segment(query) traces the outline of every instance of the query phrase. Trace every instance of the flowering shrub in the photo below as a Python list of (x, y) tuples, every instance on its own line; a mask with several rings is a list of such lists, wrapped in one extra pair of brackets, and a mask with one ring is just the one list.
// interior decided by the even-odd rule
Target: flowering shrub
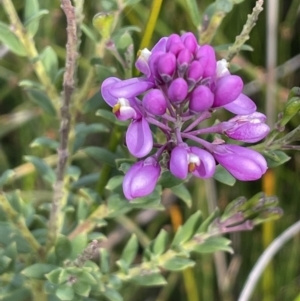
[[(191, 18), (169, 18), (170, 10), (160, 10), (162, 0), (153, 0), (149, 11), (149, 1), (131, 0), (90, 1), (73, 0), (48, 1), (34, 0), (2, 0), (0, 30), (1, 149), (0, 156), (0, 300), (37, 301), (102, 301), (155, 300), (173, 301), (210, 300), (231, 300), (248, 301), (263, 268), (261, 264), (256, 265), (238, 299), (237, 294), (246, 275), (261, 249), (272, 241), (273, 233), (255, 233), (254, 239), (242, 234), (232, 247), (227, 234), (250, 230), (264, 222), (277, 219), (284, 214), (275, 195), (273, 168), (290, 160), (285, 150), (300, 150), (300, 125), (294, 126), (300, 107), (300, 87), (292, 88), (286, 100), (276, 123), (272, 121), (272, 112), (267, 112), (269, 126), (265, 124), (266, 116), (257, 111), (240, 77), (229, 72), (229, 62), (241, 51), (252, 49), (245, 43), (263, 8), (264, 0), (257, 0), (250, 14), (251, 1), (235, 0), (187, 0), (183, 10), (181, 1), (171, 1), (174, 12), (183, 11)], [(235, 41), (224, 26), (219, 28), (223, 37), (229, 44), (210, 46), (221, 22), (231, 22), (229, 12), (237, 6), (250, 13)], [(278, 279), (293, 282), (298, 277), (296, 265), (286, 263), (286, 252), (292, 254), (288, 260), (297, 261), (297, 239), (284, 253), (276, 269), (285, 273), (274, 273), (274, 280), (268, 272), (268, 283), (279, 283)], [(297, 201), (300, 192), (296, 180), (297, 164), (282, 168), (279, 197)], [(299, 220), (269, 246), (260, 261), (265, 265), (285, 242), (300, 231)], [(270, 171), (262, 178), (264, 192), (253, 194), (253, 185), (241, 184), (228, 189), (224, 184), (234, 186), (235, 178), (244, 181), (258, 180), (269, 167)], [(283, 291), (287, 300), (295, 300), (295, 290), (263, 287), (270, 300), (283, 300), (276, 291)], [(180, 28), (197, 31), (199, 42), (191, 31), (181, 35), (173, 34), (158, 41), (151, 50), (143, 49), (155, 39)], [(291, 223), (297, 218), (296, 202), (282, 202)], [(258, 64), (240, 56), (244, 61), (241, 74)], [(287, 17), (291, 21), (296, 1), (291, 2)], [(273, 84), (271, 79), (264, 82), (268, 96)], [(183, 182), (193, 176), (207, 181), (191, 181), (188, 186)], [(252, 48), (262, 47), (261, 39), (253, 39)], [(284, 80), (279, 87), (280, 95), (288, 91)], [(141, 75), (133, 79), (134, 61)], [(295, 69), (289, 61), (282, 74)], [(225, 255), (222, 251), (232, 253), (236, 247), (239, 256)], [(146, 27), (141, 28), (135, 23), (138, 16)], [(226, 111), (226, 118), (217, 119), (220, 110)], [(240, 187), (245, 188), (245, 197), (238, 197)], [(138, 43), (141, 49), (136, 58), (134, 48)], [(227, 59), (217, 60), (215, 50)], [(251, 72), (249, 79), (257, 80), (256, 72)], [(239, 267), (240, 258), (249, 264)], [(102, 98), (112, 107), (112, 114), (106, 106)], [(261, 288), (254, 299), (261, 300)], [(216, 186), (212, 177), (223, 183)], [(277, 108), (274, 96), (270, 104)], [(123, 133), (129, 153), (123, 145)], [(280, 223), (277, 232), (287, 225)], [(230, 26), (235, 35), (237, 28)], [(297, 22), (284, 22), (285, 26)], [(215, 256), (206, 256), (218, 252)]]
[[(244, 147), (230, 144), (219, 138), (209, 141), (198, 136), (210, 134), (220, 134), (241, 142), (254, 143), (266, 137), (270, 130), (265, 123), (266, 119), (265, 115), (256, 111), (256, 105), (252, 100), (242, 93), (243, 87), (243, 81), (239, 76), (230, 74), (227, 63), (225, 59), (217, 61), (214, 49), (209, 45), (198, 45), (196, 38), (192, 33), (188, 32), (180, 36), (176, 34), (160, 39), (151, 51), (143, 49), (140, 53), (135, 65), (144, 76), (123, 80), (113, 77), (106, 79), (101, 86), (101, 92), (104, 99), (111, 107), (116, 117), (120, 120), (132, 120), (126, 132), (126, 144), (131, 154), (138, 158), (145, 157), (154, 149), (150, 156), (133, 165), (125, 177), (123, 184), (124, 194), (128, 200), (148, 195), (153, 191), (160, 174), (160, 164), (165, 168), (169, 169), (174, 176), (184, 180), (190, 173), (199, 178), (208, 178), (214, 175), (216, 162), (223, 166), (237, 179), (244, 181), (257, 180), (267, 171), (267, 164), (262, 155), (255, 151)], [(237, 115), (229, 120), (207, 127), (197, 127), (210, 118), (218, 109), (224, 109)], [(153, 143), (150, 125), (154, 125), (161, 130), (165, 137), (165, 141)], [(199, 146), (189, 146), (189, 141), (197, 142)], [(169, 160), (160, 160), (166, 152)]]

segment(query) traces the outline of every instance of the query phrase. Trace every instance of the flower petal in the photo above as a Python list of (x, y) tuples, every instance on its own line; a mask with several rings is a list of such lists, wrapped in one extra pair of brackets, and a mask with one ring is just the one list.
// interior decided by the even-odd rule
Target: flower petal
[(199, 157), (200, 161), (200, 166), (195, 167), (197, 168), (192, 173), (193, 175), (200, 178), (209, 178), (213, 176), (215, 171), (216, 165), (216, 163), (214, 157), (209, 153), (208, 152), (197, 147), (190, 147), (191, 152)]
[(122, 98), (120, 97), (127, 98), (131, 98), (143, 93), (154, 86), (154, 83), (143, 78), (130, 78), (132, 79), (125, 80), (118, 82), (113, 85), (112, 86), (110, 91), (111, 95), (117, 98)]
[(121, 81), (120, 79), (114, 77), (110, 77), (106, 79), (105, 79), (102, 84), (101, 87), (101, 93), (103, 98), (106, 102), (106, 103), (112, 107), (118, 102), (118, 98), (111, 95), (111, 87), (115, 84)]
[(227, 110), (235, 114), (243, 115), (250, 114), (254, 113), (255, 112), (257, 108), (255, 103), (247, 96), (246, 95), (241, 93), (236, 99), (228, 104), (224, 105), (223, 107)]
[(146, 156), (151, 150), (153, 146), (153, 140), (151, 131), (149, 125), (145, 119), (143, 118), (142, 118), (138, 120), (133, 120), (129, 126), (127, 131), (126, 134), (126, 143), (129, 150), (132, 155), (138, 158)]
[(131, 192), (131, 186), (132, 182), (134, 179), (134, 177), (139, 170), (140, 170), (143, 165), (143, 161), (140, 161), (131, 166), (131, 167), (127, 172), (123, 180), (122, 186), (123, 188), (123, 192), (125, 196), (128, 200), (132, 200), (133, 198)]
[(171, 153), (170, 164), (170, 170), (173, 175), (181, 179), (185, 179), (187, 177), (188, 171), (188, 155), (186, 147), (178, 146), (173, 149)]
[(231, 145), (219, 145), (215, 147), (214, 156), (217, 161), (225, 168), (236, 178), (242, 181), (250, 181), (259, 179), (265, 173), (267, 169), (267, 165), (266, 161), (262, 155), (255, 151), (247, 148), (235, 145)]

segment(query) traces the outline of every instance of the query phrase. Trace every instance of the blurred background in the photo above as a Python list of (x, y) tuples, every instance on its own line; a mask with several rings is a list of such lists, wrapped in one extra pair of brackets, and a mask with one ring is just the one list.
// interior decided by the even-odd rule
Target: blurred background
[[(167, 210), (162, 212), (141, 227), (150, 237), (155, 237), (162, 226), (174, 232), (179, 224), (196, 209), (202, 210), (205, 216), (216, 205), (222, 209), (232, 200), (242, 195), (248, 198), (261, 190), (270, 195), (277, 195), (285, 214), (280, 220), (257, 227), (254, 231), (234, 234), (230, 237), (233, 241), (234, 255), (227, 254), (195, 256), (197, 263), (195, 267), (182, 273), (172, 273), (167, 277), (168, 285), (163, 288), (143, 288), (130, 285), (124, 287), (122, 294), (126, 300), (145, 301), (155, 300), (164, 301), (236, 300), (251, 269), (262, 252), (273, 239), (300, 218), (300, 154), (294, 151), (287, 154), (292, 157), (286, 164), (270, 169), (262, 180), (252, 183), (237, 183), (232, 187), (211, 180), (206, 182), (193, 180), (188, 183), (188, 188), (193, 192), (193, 204), (190, 210), (180, 201), (167, 206)], [(268, 115), (271, 127), (276, 121), (277, 115), (282, 109), (291, 88), (300, 84), (300, 0), (265, 0), (264, 9), (247, 43), (254, 51), (243, 51), (233, 59), (232, 64), (239, 75), (243, 77), (245, 84), (245, 93), (255, 101), (260, 111)], [(56, 118), (46, 114), (40, 109), (19, 84), (23, 79), (37, 81), (28, 59), (14, 55), (0, 41), (0, 174), (8, 169), (13, 169), (17, 174), (5, 187), (6, 191), (20, 189), (26, 200), (40, 203), (50, 199), (48, 186), (40, 180), (31, 164), (24, 161), (24, 156), (33, 155), (49, 159), (56, 152), (30, 146), (32, 142), (38, 135), (57, 139), (59, 123)], [(300, 235), (298, 235), (279, 252), (259, 283), (251, 300), (260, 301), (300, 301)], [(65, 60), (66, 26), (65, 19), (58, 0), (39, 0), (40, 7), (49, 10), (49, 14), (42, 18), (35, 40), (39, 52), (50, 45), (58, 56), (58, 69), (63, 68)], [(149, 48), (161, 37), (182, 31), (198, 32), (192, 23), (184, 0), (164, 0)], [(97, 108), (106, 108), (98, 92), (102, 80), (110, 75), (113, 66), (116, 76), (123, 77), (113, 56), (105, 55), (91, 84), (82, 114), (78, 114), (77, 120), (87, 124), (100, 120), (95, 115)], [(235, 36), (240, 33), (248, 15), (255, 5), (255, 0), (237, 1), (232, 11), (226, 15), (212, 42), (214, 47), (235, 42)], [(138, 26), (142, 31), (131, 31), (136, 52), (138, 51), (152, 3), (150, 0), (135, 1), (122, 12), (117, 27), (130, 26)], [(78, 70), (78, 86), (82, 85), (91, 67), (90, 60), (96, 53), (92, 42), (84, 31), (82, 37)], [(86, 0), (84, 4), (84, 24), (91, 29), (93, 16), (99, 12), (117, 10), (117, 3), (112, 0)], [(90, 160), (83, 160), (78, 162), (85, 174), (97, 172), (102, 166)], [(96, 135), (90, 135), (86, 141), (86, 145), (98, 145), (105, 146), (109, 134), (104, 134), (101, 139)], [(24, 0), (14, 0), (14, 4), (22, 18), (24, 8)], [(295, 116), (287, 126), (287, 132), (299, 125), (299, 115)], [(212, 1), (207, 0), (198, 0), (198, 6), (201, 14)], [(113, 254), (116, 259), (124, 243), (122, 239), (114, 247)], [(61, 91), (62, 73), (55, 80), (56, 87)], [(1, 22), (8, 22), (7, 17), (1, 8), (0, 17)], [(221, 49), (218, 53), (220, 58), (226, 54)], [(108, 233), (115, 228), (114, 224), (107, 228)], [(130, 216), (134, 218), (139, 213), (135, 212)]]

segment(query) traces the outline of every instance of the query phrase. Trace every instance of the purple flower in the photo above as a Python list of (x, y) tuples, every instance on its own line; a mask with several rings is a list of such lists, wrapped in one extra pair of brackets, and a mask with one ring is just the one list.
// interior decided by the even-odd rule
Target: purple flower
[(209, 45), (202, 45), (204, 46), (199, 46), (195, 58), (200, 62), (202, 66), (204, 71), (203, 76), (206, 77), (212, 77), (215, 75), (216, 71), (216, 67), (217, 65), (215, 53), (214, 48)]
[(195, 176), (201, 178), (207, 178), (212, 177), (215, 171), (215, 161), (212, 155), (206, 151), (196, 147), (178, 146), (172, 150), (170, 161), (170, 170), (173, 175), (181, 179), (186, 179), (189, 171)]
[(250, 115), (239, 115), (229, 120), (228, 122), (233, 124), (233, 126), (225, 131), (225, 134), (230, 138), (241, 141), (250, 143), (254, 143), (261, 140), (266, 137), (270, 130), (269, 126), (263, 122), (267, 121), (266, 120), (266, 116), (258, 112), (256, 112)]
[(216, 84), (216, 88), (214, 92), (215, 96), (215, 98), (213, 106), (216, 107), (220, 107), (228, 104), (238, 98), (238, 97), (241, 93), (243, 88), (243, 83), (240, 77), (235, 75), (229, 75), (221, 77)]
[(223, 106), (225, 109), (235, 114), (243, 115), (250, 114), (254, 113), (256, 110), (256, 106), (254, 102), (248, 97), (245, 95), (241, 93), (235, 100)]
[[(204, 178), (212, 177), (215, 171), (216, 160), (230, 172), (236, 178), (244, 181), (259, 179), (267, 168), (266, 161), (259, 153), (241, 146), (226, 144), (222, 138), (217, 137), (213, 143), (205, 140), (207, 134), (213, 135), (218, 134), (242, 142), (254, 143), (266, 137), (270, 129), (265, 123), (266, 119), (263, 114), (256, 112), (256, 105), (251, 99), (242, 93), (243, 87), (243, 81), (239, 76), (230, 74), (227, 61), (223, 59), (217, 61), (214, 48), (209, 45), (198, 45), (196, 37), (189, 32), (182, 35), (174, 34), (159, 40), (151, 50), (145, 49), (140, 51), (135, 67), (143, 74), (139, 77), (123, 80), (113, 77), (107, 79), (102, 83), (101, 91), (103, 98), (112, 108), (113, 112), (119, 120), (131, 120), (126, 133), (126, 144), (131, 154), (138, 158), (148, 155), (153, 148), (157, 148), (156, 153), (151, 157), (134, 164), (125, 176), (123, 186), (125, 196), (129, 199), (144, 196), (153, 191), (160, 172), (158, 161), (163, 158), (164, 165), (168, 166), (173, 175), (181, 179), (186, 179), (189, 172), (197, 177)], [(228, 121), (218, 122), (211, 126), (204, 126), (202, 122), (213, 116), (219, 109), (224, 109), (236, 115)], [(157, 141), (154, 145), (150, 125), (161, 130), (156, 132)], [(187, 141), (198, 143), (200, 147), (187, 145)], [(169, 162), (164, 162), (169, 158)]]
[(199, 112), (204, 111), (210, 109), (214, 101), (214, 95), (208, 87), (203, 85), (201, 85), (194, 89), (190, 96), (189, 109), (195, 112)]
[(164, 95), (161, 90), (157, 89), (151, 89), (143, 98), (143, 105), (146, 111), (152, 114), (157, 115), (163, 115), (166, 111), (167, 106), (167, 102)]
[(126, 144), (129, 150), (132, 155), (138, 158), (144, 157), (145, 156), (152, 150), (153, 144), (152, 134), (148, 123), (144, 118), (142, 118), (138, 120), (133, 120), (130, 124), (126, 133)]
[(166, 83), (171, 81), (173, 76), (176, 69), (176, 58), (174, 54), (170, 53), (166, 53), (166, 54), (161, 55), (158, 61), (157, 66), (158, 72), (163, 81), (166, 82)]
[(136, 198), (143, 197), (153, 192), (155, 188), (158, 178), (159, 178), (161, 169), (157, 161), (152, 157), (150, 157), (145, 160), (137, 162), (129, 169), (124, 178), (123, 183), (123, 190), (125, 197), (129, 200)]
[(236, 145), (225, 144), (221, 145), (214, 145), (213, 155), (216, 160), (236, 178), (242, 181), (251, 181), (259, 179), (265, 173), (267, 169), (267, 165), (266, 161), (262, 155), (255, 151), (247, 148)]
[(168, 96), (171, 102), (172, 102), (175, 104), (181, 103), (186, 97), (188, 92), (188, 86), (187, 82), (183, 79), (181, 78), (177, 78), (171, 83), (168, 89)]
[[(113, 112), (119, 120), (126, 120), (130, 119), (132, 120), (130, 124), (126, 133), (126, 143), (129, 150), (131, 154), (138, 158), (146, 156), (152, 149), (153, 143), (152, 135), (149, 124), (146, 121), (142, 116), (142, 112), (140, 110), (138, 106), (138, 101), (135, 100), (135, 98), (118, 98), (111, 94), (115, 92), (114, 88), (118, 83), (120, 87), (125, 88), (119, 83), (123, 83), (119, 79), (115, 78), (109, 78), (103, 82), (101, 89), (102, 95), (104, 99), (109, 105), (113, 107)], [(130, 84), (135, 81), (131, 81), (130, 83)]]

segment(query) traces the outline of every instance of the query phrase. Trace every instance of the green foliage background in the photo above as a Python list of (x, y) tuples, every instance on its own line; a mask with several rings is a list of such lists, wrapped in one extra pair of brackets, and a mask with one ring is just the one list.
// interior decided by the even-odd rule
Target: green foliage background
[[(57, 145), (53, 144), (49, 148), (32, 145), (36, 137), (44, 136), (56, 140), (58, 137), (59, 119), (47, 113), (34, 103), (34, 98), (18, 84), (23, 80), (28, 79), (38, 81), (27, 59), (9, 52), (0, 43), (0, 174), (10, 168), (16, 173), (3, 188), (7, 192), (19, 189), (24, 202), (32, 202), (36, 208), (45, 203), (51, 200), (51, 174), (46, 173), (49, 181), (43, 181), (41, 174), (34, 169), (32, 156), (51, 159)], [(253, 231), (232, 234), (234, 255), (226, 255), (227, 263), (232, 262), (232, 276), (228, 290), (220, 292), (218, 288), (213, 255), (195, 255), (196, 266), (189, 270), (189, 274), (173, 273), (169, 276), (169, 284), (163, 288), (144, 288), (128, 283), (122, 290), (123, 300), (171, 300), (193, 301), (208, 300), (235, 300), (256, 260), (263, 251), (264, 239), (261, 225)], [(300, 236), (298, 235), (283, 248), (275, 258), (273, 264), (273, 272), (264, 285), (258, 285), (252, 300), (276, 301), (293, 300), (300, 300)], [(253, 51), (244, 51), (232, 62), (242, 67), (236, 72), (243, 77), (245, 84), (259, 79), (261, 87), (251, 96), (256, 102), (260, 111), (265, 112), (266, 79), (265, 81), (267, 23), (265, 9), (261, 14), (247, 44), (252, 47)], [(274, 238), (289, 226), (300, 219), (300, 176), (300, 153), (290, 152), (291, 160), (284, 165), (274, 168), (276, 183), (274, 194), (276, 194), (285, 213), (283, 217), (274, 223), (275, 232), (269, 234)], [(46, 46), (51, 46), (58, 58), (57, 70), (63, 69), (65, 63), (66, 21), (58, 0), (39, 0), (40, 9), (46, 9), (50, 12), (42, 17), (34, 40), (40, 54)], [(233, 199), (241, 195), (249, 197), (262, 189), (262, 183), (237, 183), (232, 187), (217, 182), (214, 191), (207, 190), (203, 182), (193, 180), (188, 183), (188, 187), (192, 193), (193, 201), (191, 208), (187, 208), (183, 202), (177, 202), (184, 221), (199, 208), (206, 216), (208, 213), (207, 200), (210, 194), (216, 193), (219, 207), (223, 209)], [(300, 53), (300, 37), (299, 0), (279, 1), (278, 42), (278, 65), (282, 65)], [(105, 55), (89, 84), (88, 91), (82, 105), (84, 111), (77, 116), (77, 122), (91, 124), (100, 121), (94, 114), (99, 109), (108, 109), (98, 92), (102, 80), (110, 74), (113, 67), (119, 77), (123, 77), (120, 66), (111, 55)], [(161, 37), (183, 30), (196, 32), (184, 0), (164, 0), (149, 48)], [(232, 43), (242, 27), (255, 4), (255, 0), (246, 0), (236, 5), (225, 17), (212, 43), (215, 46)], [(118, 27), (135, 25), (140, 28), (141, 32), (131, 31), (136, 52), (139, 48), (151, 6), (152, 0), (132, 1), (121, 14)], [(287, 99), (289, 90), (294, 86), (299, 86), (300, 70), (299, 58), (294, 69), (276, 82), (276, 97), (273, 104), (279, 113)], [(91, 58), (95, 57), (94, 44), (84, 31), (81, 38), (77, 85), (82, 86), (89, 74)], [(99, 171), (103, 168), (105, 162), (100, 160), (90, 147), (88, 155), (79, 154), (75, 161), (85, 175), (94, 175), (94, 181), (87, 180), (90, 187), (95, 187)], [(86, 0), (84, 4), (84, 24), (95, 32), (92, 25), (93, 16), (99, 12), (116, 10), (116, 3), (111, 0)], [(161, 227), (173, 232), (169, 209), (162, 212), (138, 230), (144, 232), (150, 239), (156, 237)], [(107, 147), (112, 128), (111, 124), (102, 119), (107, 128), (90, 131), (82, 147), (92, 146)], [(128, 230), (132, 230), (126, 222), (118, 219), (103, 230), (107, 235), (122, 223)], [(122, 240), (112, 251), (112, 258), (118, 258), (126, 241)], [(13, 2), (20, 16), (24, 15), (24, 0), (14, 0)], [(62, 90), (62, 73), (54, 74), (57, 90)], [(197, 3), (201, 13), (212, 1), (202, 0)], [(297, 114), (288, 125), (288, 130), (296, 127), (300, 122)], [(1, 22), (9, 23), (7, 17), (1, 8), (0, 15)], [(80, 212), (89, 211), (94, 204), (85, 204), (86, 208)], [(137, 214), (136, 210), (128, 216), (133, 219)], [(0, 236), (5, 235), (5, 228), (1, 227)], [(80, 219), (84, 220), (87, 214), (83, 213)], [(5, 283), (5, 279), (0, 279), (0, 285)], [(273, 5), (271, 0), (266, 5)], [(74, 226), (70, 223), (69, 230)]]

